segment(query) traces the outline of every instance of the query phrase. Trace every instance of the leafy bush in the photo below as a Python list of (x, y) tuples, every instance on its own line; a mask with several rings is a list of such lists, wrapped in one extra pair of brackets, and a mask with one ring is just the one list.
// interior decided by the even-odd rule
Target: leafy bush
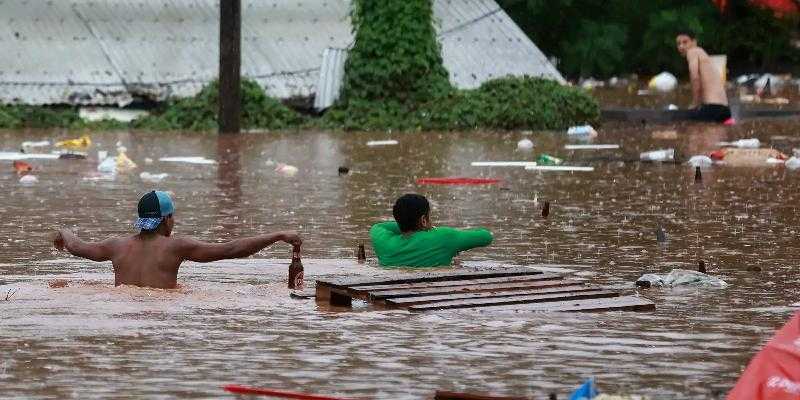
[[(152, 115), (132, 121), (132, 127), (154, 130), (172, 130), (209, 131), (217, 129), (218, 96), (218, 81), (214, 81), (205, 87), (194, 97), (169, 101), (155, 110)], [(243, 78), (241, 85), (242, 101), (242, 127), (246, 129), (258, 128), (277, 129), (283, 129), (297, 126), (303, 122), (303, 117), (275, 99), (268, 97), (257, 83)]]
[(113, 129), (123, 127), (124, 124), (112, 121), (87, 122), (80, 118), (78, 112), (77, 107), (63, 106), (52, 106), (8, 105), (0, 105), (0, 129), (43, 128), (60, 127), (76, 129), (86, 128), (101, 129)]
[(475, 90), (453, 91), (444, 96), (435, 97), (413, 107), (392, 100), (376, 101), (351, 101), (348, 110), (335, 109), (328, 112), (323, 120), (323, 127), (351, 130), (462, 130), (487, 129), (562, 129), (575, 124), (596, 122), (599, 117), (598, 103), (582, 89), (563, 86), (553, 81), (528, 77), (507, 77), (486, 82)]

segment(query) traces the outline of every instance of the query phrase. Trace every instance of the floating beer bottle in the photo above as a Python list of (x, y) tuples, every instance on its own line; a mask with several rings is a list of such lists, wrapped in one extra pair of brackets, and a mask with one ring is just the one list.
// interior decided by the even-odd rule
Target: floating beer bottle
[(304, 285), (304, 271), (300, 256), (300, 246), (293, 246), (292, 259), (289, 267), (288, 288), (293, 289), (303, 289)]
[(362, 264), (366, 262), (366, 260), (365, 247), (363, 243), (360, 243), (358, 247), (357, 254), (357, 263)]

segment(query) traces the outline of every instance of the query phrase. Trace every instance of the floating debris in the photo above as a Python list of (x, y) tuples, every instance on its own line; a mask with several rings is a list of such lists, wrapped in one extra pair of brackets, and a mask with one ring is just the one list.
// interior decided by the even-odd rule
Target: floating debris
[(564, 165), (556, 166), (545, 166), (534, 165), (530, 166), (526, 166), (524, 169), (534, 171), (553, 171), (576, 172), (590, 172), (595, 170), (594, 167), (570, 166), (562, 166)]
[(521, 167), (536, 166), (537, 164), (536, 162), (520, 161), (481, 161), (479, 162), (472, 162), (470, 166), (495, 167)]
[(157, 183), (162, 181), (169, 176), (167, 173), (160, 173), (156, 174), (147, 172), (143, 172), (139, 174), (141, 181), (152, 183)]
[(729, 286), (724, 280), (696, 271), (681, 269), (674, 269), (667, 274), (645, 274), (636, 281), (636, 285), (642, 287), (650, 287), (652, 286), (659, 287), (692, 286), (713, 287), (723, 288)]
[(533, 149), (534, 145), (534, 144), (531, 140), (527, 139), (523, 139), (517, 142), (517, 149), (520, 151), (529, 151)]
[(578, 145), (572, 144), (566, 145), (563, 147), (567, 150), (593, 150), (614, 149), (619, 149), (621, 145), (617, 144), (580, 144)]
[(366, 145), (371, 147), (378, 146), (397, 145), (399, 142), (396, 140), (380, 140), (376, 141), (367, 141)]
[(216, 161), (199, 156), (190, 156), (186, 157), (162, 157), (158, 159), (161, 162), (174, 162), (178, 163), (201, 164), (216, 164)]

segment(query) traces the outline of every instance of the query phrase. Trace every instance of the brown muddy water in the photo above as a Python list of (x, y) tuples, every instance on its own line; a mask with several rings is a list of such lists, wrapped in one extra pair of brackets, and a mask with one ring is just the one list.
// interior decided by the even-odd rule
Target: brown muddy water
[[(561, 133), (350, 134), (319, 132), (248, 134), (233, 138), (189, 134), (93, 133), (97, 148), (112, 151), (120, 140), (140, 168), (113, 181), (83, 179), (96, 172), (96, 161), (32, 160), (39, 183), (21, 186), (9, 160), (0, 162), (0, 315), (0, 386), (3, 398), (226, 398), (220, 386), (232, 383), (374, 399), (422, 399), (439, 389), (541, 397), (555, 391), (562, 399), (585, 378), (594, 377), (603, 392), (647, 395), (653, 398), (722, 398), (751, 357), (798, 306), (798, 216), (800, 174), (777, 166), (742, 168), (716, 166), (704, 171), (704, 184), (694, 184), (694, 169), (684, 165), (607, 161), (651, 149), (674, 147), (687, 156), (712, 149), (717, 141), (756, 136), (769, 145), (772, 136), (791, 136), (773, 144), (788, 152), (800, 146), (799, 123), (760, 121), (729, 128), (703, 125), (668, 127), (606, 127), (594, 142), (622, 144), (622, 151), (564, 151), (568, 139)], [(318, 308), (314, 302), (289, 299), (285, 283), (291, 248), (278, 244), (249, 259), (182, 267), (179, 278), (182, 289), (167, 291), (114, 286), (111, 265), (69, 258), (52, 250), (46, 236), (55, 227), (70, 227), (85, 240), (132, 233), (137, 196), (155, 187), (173, 192), (176, 205), (176, 233), (216, 241), (280, 229), (298, 229), (304, 236), (307, 277), (400, 273), (354, 263), (354, 250), (373, 222), (389, 218), (392, 201), (405, 192), (420, 192), (431, 198), (435, 223), (459, 227), (486, 226), (495, 233), (494, 245), (461, 254), (462, 265), (569, 264), (573, 275), (593, 283), (635, 291), (633, 283), (643, 273), (693, 267), (700, 258), (731, 285), (724, 289), (647, 289), (639, 292), (657, 303), (656, 311), (647, 313), (493, 313), (470, 310), (415, 315), (404, 312), (337, 312)], [(471, 168), (471, 161), (530, 160), (542, 152), (596, 167), (595, 172), (542, 173), (513, 168)], [(442, 176), (500, 177), (504, 184), (481, 187), (416, 186), (415, 178)], [(0, 150), (16, 150), (23, 140), (66, 139), (66, 132), (0, 132)], [(220, 161), (216, 166), (159, 162), (162, 156), (202, 156)], [(299, 167), (296, 177), (282, 177), (266, 162), (270, 159)], [(138, 176), (141, 171), (170, 174), (161, 184), (144, 183)], [(652, 140), (652, 130), (677, 129), (678, 140)], [(515, 143), (526, 136), (535, 142), (534, 153), (517, 152)], [(367, 140), (398, 139), (398, 146), (367, 147)], [(670, 239), (660, 247), (653, 232), (661, 223)], [(549, 220), (542, 220), (539, 210), (544, 199), (552, 202)], [(66, 288), (47, 287), (55, 278), (69, 281)], [(337, 167), (350, 166), (351, 175), (338, 176)], [(9, 290), (18, 290), (8, 301), (2, 301)]]

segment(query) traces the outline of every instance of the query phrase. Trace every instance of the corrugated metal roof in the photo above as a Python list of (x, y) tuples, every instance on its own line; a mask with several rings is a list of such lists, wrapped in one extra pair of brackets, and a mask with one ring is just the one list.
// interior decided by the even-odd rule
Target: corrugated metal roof
[[(0, 68), (0, 103), (19, 102), (29, 104), (128, 104), (136, 94), (159, 99), (192, 96), (218, 74), (218, 0), (116, 0), (18, 1), (0, 0)], [(243, 0), (242, 43), (242, 74), (256, 80), (273, 96), (281, 98), (312, 95), (316, 92), (325, 48), (347, 48), (352, 42), (348, 0)], [(444, 61), (454, 83), (461, 88), (475, 87), (487, 79), (508, 74), (544, 75), (561, 81), (561, 76), (493, 0), (436, 0), (434, 9), (441, 38)]]
[(345, 64), (348, 52), (347, 49), (341, 49), (327, 48), (323, 54), (323, 59), (319, 74), (319, 80), (316, 87), (316, 92), (314, 102), (314, 109), (320, 111), (332, 106), (339, 97), (344, 77)]

